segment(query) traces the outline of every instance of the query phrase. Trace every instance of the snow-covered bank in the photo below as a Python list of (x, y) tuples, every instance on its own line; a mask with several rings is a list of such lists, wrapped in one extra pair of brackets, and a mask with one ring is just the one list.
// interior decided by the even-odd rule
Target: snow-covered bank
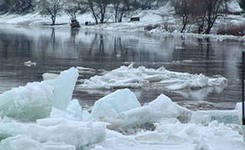
[(182, 73), (170, 71), (163, 67), (156, 69), (149, 69), (142, 66), (134, 68), (132, 64), (128, 66), (123, 66), (119, 68), (113, 70), (101, 76), (95, 76), (85, 80), (82, 84), (77, 87), (81, 90), (89, 90), (107, 89), (130, 88), (159, 88), (161, 87), (170, 90), (195, 89), (205, 88), (206, 87), (219, 88), (224, 89), (227, 85), (227, 79), (221, 76), (208, 77), (201, 74), (196, 74)]
[[(28, 150), (72, 150), (85, 148), (99, 150), (111, 149), (115, 150), (130, 149), (138, 150), (155, 149), (169, 149), (173, 150), (177, 149), (190, 150), (228, 150), (233, 149), (240, 150), (244, 150), (245, 144), (243, 137), (240, 114), (241, 112), (240, 103), (235, 110), (228, 110), (224, 111), (220, 110), (204, 111), (192, 111), (180, 106), (171, 100), (170, 98), (163, 94), (148, 104), (141, 106), (135, 95), (128, 89), (119, 90), (104, 97), (97, 101), (90, 113), (80, 107), (78, 100), (71, 100), (70, 94), (74, 89), (73, 84), (77, 79), (78, 69), (72, 68), (63, 72), (56, 78), (38, 83), (31, 83), (24, 87), (13, 89), (20, 94), (19, 98), (9, 102), (9, 104), (28, 104), (28, 108), (33, 109), (32, 114), (36, 113), (34, 109), (37, 105), (43, 101), (48, 102), (49, 106), (52, 107), (52, 112), (47, 115), (36, 118), (31, 123), (28, 118), (23, 120), (28, 122), (20, 121), (19, 117), (7, 118), (12, 116), (7, 116), (8, 109), (1, 110), (2, 114), (0, 121), (0, 150), (17, 150), (21, 148)], [(37, 88), (34, 84), (48, 86), (52, 89), (50, 98), (46, 100), (29, 98), (30, 93), (37, 95), (39, 90), (32, 91)], [(15, 105), (11, 111), (24, 111), (27, 109), (21, 105)], [(63, 97), (57, 97), (57, 94), (63, 95)], [(0, 99), (0, 104), (6, 100)], [(7, 96), (15, 96), (11, 94)], [(55, 103), (51, 102), (55, 99)]]
[[(128, 15), (124, 16), (123, 21), (119, 23), (113, 23), (113, 17), (108, 17), (108, 22), (103, 24), (85, 26), (84, 22), (94, 22), (92, 15), (88, 12), (81, 14), (77, 15), (77, 19), (81, 24), (81, 29), (85, 30), (108, 31), (116, 31), (129, 32), (136, 31), (145, 32), (153, 34), (181, 35), (202, 38), (210, 37), (218, 40), (231, 39), (239, 40), (244, 41), (245, 37), (226, 35), (217, 35), (217, 31), (220, 29), (227, 29), (238, 26), (244, 26), (245, 24), (244, 14), (239, 15), (227, 14), (222, 14), (217, 20), (214, 25), (211, 35), (193, 34), (195, 33), (186, 33), (182, 34), (180, 31), (182, 27), (181, 22), (181, 18), (176, 15), (173, 7), (169, 2), (166, 5), (156, 9), (144, 10), (135, 10), (134, 12), (130, 12)], [(33, 26), (44, 27), (42, 26), (49, 27), (50, 21), (50, 16), (43, 16), (36, 12), (35, 13), (22, 15), (8, 14), (0, 15), (0, 23), (7, 25)], [(51, 26), (54, 27), (63, 27), (67, 28), (70, 27), (70, 20), (69, 16), (65, 13), (61, 13), (61, 15), (57, 16), (57, 26)], [(241, 12), (241, 9), (237, 1), (234, 0), (228, 3), (228, 10), (231, 12)], [(131, 22), (130, 19), (133, 16), (140, 17), (140, 21), (136, 22)], [(191, 29), (193, 25), (189, 27)], [(113, 14), (109, 15), (113, 16)]]

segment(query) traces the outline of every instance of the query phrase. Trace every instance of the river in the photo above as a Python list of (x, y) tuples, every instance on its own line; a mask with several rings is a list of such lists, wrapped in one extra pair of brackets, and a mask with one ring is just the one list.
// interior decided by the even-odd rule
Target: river
[[(220, 41), (209, 39), (188, 37), (155, 35), (139, 32), (128, 32), (90, 31), (81, 29), (72, 31), (68, 28), (43, 28), (12, 26), (2, 26), (0, 29), (0, 93), (15, 87), (23, 85), (29, 82), (42, 80), (42, 74), (46, 72), (52, 72), (56, 73), (74, 66), (79, 66), (88, 67), (110, 71), (123, 65), (128, 65), (132, 63), (136, 66), (143, 65), (150, 68), (157, 68), (163, 66), (168, 70), (180, 72), (201, 73), (208, 76), (221, 75), (228, 79), (228, 87), (223, 91), (209, 91), (205, 89), (191, 92), (181, 91), (176, 92), (159, 89), (133, 89), (139, 100), (143, 103), (149, 102), (162, 93), (167, 95), (180, 104), (189, 107), (200, 107), (201, 104), (204, 109), (214, 108), (221, 109), (231, 109), (235, 107), (236, 102), (241, 101), (241, 53), (245, 48), (245, 43), (233, 40), (226, 40)], [(81, 91), (75, 90), (74, 97), (79, 99), (82, 105), (93, 105), (94, 101), (102, 97), (112, 91), (101, 91), (97, 93), (92, 93), (88, 91)], [(38, 65), (30, 67), (24, 66), (24, 62), (31, 60)], [(80, 78), (88, 78), (96, 74), (84, 74)]]

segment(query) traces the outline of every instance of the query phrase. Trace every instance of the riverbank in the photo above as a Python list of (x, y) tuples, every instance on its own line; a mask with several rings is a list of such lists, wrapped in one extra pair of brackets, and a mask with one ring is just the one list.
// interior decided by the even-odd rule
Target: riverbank
[[(164, 6), (156, 9), (144, 10), (137, 10), (125, 16), (124, 17), (121, 23), (114, 23), (111, 16), (107, 21), (107, 23), (95, 25), (85, 25), (85, 22), (94, 22), (92, 15), (88, 12), (77, 16), (77, 20), (80, 22), (82, 30), (110, 31), (135, 32), (144, 32), (154, 34), (177, 35), (181, 35), (199, 37), (215, 37), (217, 35), (219, 40), (226, 39), (224, 38), (233, 39), (239, 39), (244, 40), (244, 36), (218, 35), (216, 33), (225, 34), (232, 34), (234, 35), (233, 30), (241, 30), (241, 32), (244, 32), (245, 23), (245, 19), (244, 14), (240, 13), (236, 14), (236, 13), (242, 11), (236, 7), (240, 6), (236, 3), (230, 3), (229, 8), (230, 14), (222, 14), (216, 21), (210, 35), (197, 34), (193, 33), (193, 25), (188, 26), (186, 33), (182, 34), (180, 31), (182, 27), (181, 22), (181, 18), (176, 15), (174, 8), (169, 3)], [(0, 16), (0, 24), (5, 25), (31, 26), (32, 27), (49, 27), (51, 21), (49, 16), (43, 16), (39, 14), (39, 12), (29, 14), (21, 15), (9, 14), (5, 14)], [(57, 16), (56, 25), (51, 27), (61, 27), (70, 28), (70, 19), (68, 15), (64, 13), (60, 14), (62, 15)], [(140, 18), (140, 21), (131, 22), (130, 19), (133, 15)], [(113, 16), (113, 14), (110, 15)]]

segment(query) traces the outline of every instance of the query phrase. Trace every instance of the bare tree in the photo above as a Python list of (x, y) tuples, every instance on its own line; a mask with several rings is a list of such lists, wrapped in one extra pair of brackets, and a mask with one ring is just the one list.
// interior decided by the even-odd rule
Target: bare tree
[(183, 33), (186, 29), (186, 28), (190, 21), (191, 15), (190, 7), (190, 3), (189, 0), (173, 0), (172, 3), (172, 4), (174, 7), (177, 14), (181, 16), (182, 22), (182, 27), (180, 31)]
[(114, 12), (114, 22), (122, 22), (123, 15), (128, 11), (130, 10), (130, 6), (131, 6), (130, 0), (112, 0), (112, 2), (111, 2), (113, 6)]
[(202, 0), (198, 1), (194, 0), (175, 0), (175, 5), (176, 13), (181, 15), (183, 27), (182, 26), (181, 32), (183, 32), (189, 23), (196, 24), (198, 28), (198, 33), (209, 34), (215, 22), (219, 16), (224, 4), (225, 0)]
[(71, 20), (76, 19), (76, 17), (79, 11), (79, 1), (77, 0), (67, 0), (65, 3), (64, 10), (68, 16), (69, 16)]
[(91, 11), (97, 25), (99, 23), (103, 23), (105, 22), (107, 18), (106, 17), (106, 12), (107, 8), (111, 1), (112, 0), (87, 0), (87, 3), (90, 10)]
[(51, 19), (52, 23), (52, 25), (55, 25), (57, 16), (59, 15), (63, 8), (64, 2), (63, 0), (40, 0), (40, 2), (39, 3), (42, 9), (42, 14), (47, 15), (49, 15)]
[(209, 34), (215, 22), (220, 15), (219, 13), (222, 8), (223, 4), (224, 4), (224, 0), (206, 0), (206, 27), (204, 32), (205, 34)]
[(83, 1), (79, 0), (66, 0), (64, 4), (64, 10), (70, 18), (71, 20), (76, 19), (77, 15), (78, 14), (85, 13), (87, 11), (87, 7), (84, 3)]
[(0, 3), (0, 10), (3, 12), (9, 12), (16, 13), (20, 14), (29, 12), (34, 10), (35, 4), (35, 0), (1, 0)]

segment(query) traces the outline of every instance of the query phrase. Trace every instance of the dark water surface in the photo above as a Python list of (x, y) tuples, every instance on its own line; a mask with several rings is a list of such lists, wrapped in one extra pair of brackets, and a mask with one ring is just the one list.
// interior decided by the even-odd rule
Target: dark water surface
[[(202, 73), (209, 76), (217, 75), (221, 75), (225, 77), (229, 80), (228, 87), (222, 92), (211, 92), (205, 89), (199, 91), (189, 92), (183, 91), (175, 92), (152, 89), (139, 89), (134, 91), (142, 103), (151, 101), (159, 95), (163, 93), (169, 96), (175, 101), (181, 104), (200, 108), (204, 107), (209, 108), (229, 109), (234, 107), (236, 102), (241, 101), (241, 85), (240, 81), (241, 71), (240, 67), (241, 59), (241, 51), (245, 49), (245, 42), (231, 41), (217, 41), (210, 39), (204, 39), (163, 36), (154, 36), (144, 33), (125, 33), (82, 31), (71, 31), (67, 28), (35, 28), (13, 27), (5, 26), (0, 28), (0, 93), (17, 86), (24, 85), (28, 82), (42, 80), (41, 73), (50, 72), (58, 72), (67, 69), (72, 66), (78, 66), (89, 67), (99, 69), (111, 70), (130, 63), (134, 62), (136, 66), (143, 65), (147, 67), (156, 68), (164, 66), (169, 70), (181, 72), (198, 73)], [(82, 104), (92, 105), (95, 101), (104, 95), (109, 92), (102, 91), (99, 93), (82, 92), (76, 91), (74, 97), (79, 98)], [(37, 63), (37, 67), (25, 67), (23, 63), (30, 60)], [(80, 78), (89, 78), (92, 74), (86, 74)]]

